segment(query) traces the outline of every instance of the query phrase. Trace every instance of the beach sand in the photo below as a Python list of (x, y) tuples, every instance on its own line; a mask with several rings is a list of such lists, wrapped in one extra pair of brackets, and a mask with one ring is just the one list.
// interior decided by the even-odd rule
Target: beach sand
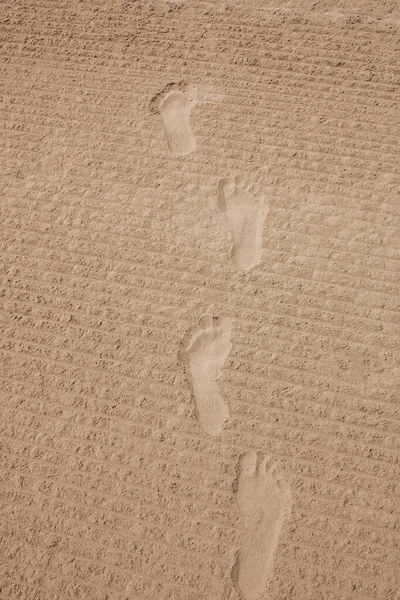
[(1, 295), (0, 334), (1, 473), (0, 600), (397, 600), (400, 587), (400, 404), (400, 146), (400, 12), (398, 2), (248, 0), (244, 1), (4, 0), (2, 7)]

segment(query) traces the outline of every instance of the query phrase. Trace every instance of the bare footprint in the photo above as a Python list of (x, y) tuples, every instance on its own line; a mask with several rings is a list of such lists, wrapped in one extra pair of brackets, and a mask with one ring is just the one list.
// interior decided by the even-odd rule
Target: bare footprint
[(152, 99), (151, 104), (152, 112), (160, 114), (170, 150), (175, 154), (181, 156), (186, 155), (195, 150), (196, 144), (196, 140), (191, 130), (190, 123), (190, 118), (191, 112), (196, 103), (196, 90), (190, 85), (183, 82), (177, 84), (173, 83), (168, 85), (163, 91)]
[(225, 214), (232, 231), (234, 242), (231, 255), (233, 264), (241, 270), (248, 271), (261, 261), (263, 228), (265, 218), (269, 211), (265, 195), (253, 185), (251, 181), (247, 181), (241, 176), (224, 178), (218, 183), (218, 209)]
[(289, 486), (282, 474), (268, 458), (259, 456), (254, 452), (246, 452), (240, 457), (238, 465), (238, 475), (235, 488), (237, 499), (243, 522), (243, 542), (235, 565), (232, 570), (232, 579), (238, 592), (244, 600), (256, 600), (265, 592), (271, 576), (273, 567), (273, 561), (282, 524), (291, 509), (291, 495)]
[(204, 315), (198, 325), (188, 332), (181, 344), (180, 357), (185, 366), (188, 377), (191, 383), (198, 417), (201, 428), (208, 434), (217, 434), (221, 432), (225, 423), (229, 417), (228, 407), (219, 392), (218, 380), (221, 374), (221, 370), (231, 350), (231, 336), (232, 324), (229, 318), (214, 318), (209, 315)]

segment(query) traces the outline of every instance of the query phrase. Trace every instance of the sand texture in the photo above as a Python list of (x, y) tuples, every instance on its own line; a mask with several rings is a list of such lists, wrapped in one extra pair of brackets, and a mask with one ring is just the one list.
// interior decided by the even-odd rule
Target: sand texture
[(0, 600), (400, 600), (400, 6), (397, 1), (333, 0), (3, 0), (1, 22), (1, 279), (0, 344), (1, 464)]

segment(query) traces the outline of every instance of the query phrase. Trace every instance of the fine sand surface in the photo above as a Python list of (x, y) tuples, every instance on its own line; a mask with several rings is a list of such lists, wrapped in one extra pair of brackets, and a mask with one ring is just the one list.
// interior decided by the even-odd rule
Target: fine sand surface
[(1, 288), (0, 340), (1, 470), (0, 600), (399, 600), (400, 585), (400, 7), (397, 1), (239, 0), (5, 0), (2, 5)]

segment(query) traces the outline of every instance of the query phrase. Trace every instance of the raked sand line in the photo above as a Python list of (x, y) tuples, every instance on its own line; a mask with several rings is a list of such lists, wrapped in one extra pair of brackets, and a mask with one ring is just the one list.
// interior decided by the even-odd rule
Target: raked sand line
[(241, 176), (223, 178), (218, 184), (218, 209), (225, 214), (233, 236), (233, 246), (231, 256), (233, 264), (240, 270), (248, 271), (261, 262), (263, 229), (265, 218), (269, 210), (266, 201), (266, 196), (251, 180), (247, 180)]
[(238, 475), (235, 485), (235, 489), (243, 523), (243, 534), (242, 545), (235, 564), (232, 570), (232, 578), (236, 589), (243, 600), (256, 600), (265, 592), (272, 573), (274, 556), (276, 551), (279, 535), (284, 521), (291, 509), (291, 494), (289, 485), (283, 475), (269, 459), (258, 455), (254, 452), (246, 452), (240, 457), (238, 465)]
[(216, 434), (220, 433), (229, 417), (229, 410), (219, 391), (218, 380), (221, 374), (221, 370), (231, 350), (231, 336), (232, 324), (229, 318), (215, 318), (209, 315), (204, 315), (198, 325), (191, 329), (182, 341), (180, 353), (180, 357), (184, 365), (193, 390), (195, 404), (200, 426), (207, 434)]
[(191, 112), (196, 103), (196, 89), (184, 82), (177, 84), (173, 83), (168, 85), (162, 92), (154, 97), (151, 102), (151, 107), (152, 111), (161, 115), (162, 122), (166, 136), (168, 145), (172, 153), (179, 156), (184, 156), (195, 150), (196, 146), (196, 139), (191, 130), (190, 121)]

